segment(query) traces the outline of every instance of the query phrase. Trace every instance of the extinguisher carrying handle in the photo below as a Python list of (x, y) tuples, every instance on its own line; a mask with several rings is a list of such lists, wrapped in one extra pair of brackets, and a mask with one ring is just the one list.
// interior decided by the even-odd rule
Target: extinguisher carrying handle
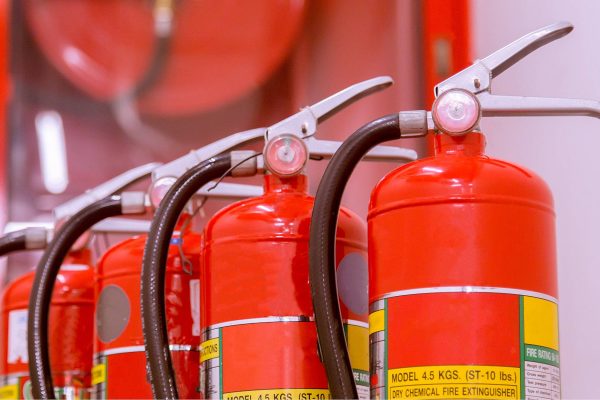
[(264, 194), (264, 190), (263, 186), (242, 184), (227, 182), (213, 182), (211, 181), (196, 192), (196, 196), (228, 199), (242, 199), (260, 196)]
[[(8, 222), (5, 228), (5, 235), (21, 231), (25, 231), (26, 239), (25, 250), (44, 249), (52, 239), (54, 232), (54, 224), (47, 222)], [(146, 220), (113, 217), (99, 222), (89, 230), (93, 233), (127, 233), (132, 234), (145, 233), (149, 231), (150, 221)], [(0, 250), (0, 256), (2, 255)]]
[[(232, 165), (236, 167), (231, 170), (231, 176), (240, 177), (245, 177), (252, 176), (265, 171), (264, 155), (251, 150), (240, 150), (230, 152), (232, 159)], [(417, 156), (416, 152), (411, 149), (400, 148), (395, 146), (376, 146), (364, 155), (363, 161), (402, 162), (407, 162), (415, 160)], [(331, 159), (339, 149), (343, 142), (339, 141), (319, 140), (310, 137), (306, 142), (310, 159), (317, 160)]]
[(47, 230), (42, 227), (29, 227), (24, 229), (10, 232), (7, 233), (0, 238), (0, 256), (4, 256), (10, 253), (17, 251), (40, 249), (45, 248), (47, 243)]
[(145, 195), (141, 192), (125, 192), (118, 196), (111, 196), (96, 202), (84, 208), (71, 217), (57, 232), (45, 251), (37, 267), (33, 283), (28, 309), (28, 337), (29, 371), (32, 385), (33, 397), (39, 399), (55, 399), (49, 355), (48, 328), (49, 312), (53, 289), (59, 271), (64, 259), (73, 245), (81, 235), (98, 222), (106, 218), (126, 214), (137, 214), (145, 212)]
[[(264, 188), (261, 186), (218, 181), (214, 182), (210, 181), (195, 193), (195, 196), (206, 198), (237, 199), (242, 199), (260, 196), (264, 193)], [(165, 194), (177, 179), (174, 177), (163, 177), (163, 178), (153, 182), (148, 189), (149, 199), (149, 205), (155, 209), (157, 209)]]
[(435, 120), (435, 129), (452, 134), (444, 122), (443, 111), (438, 108), (443, 97), (453, 92), (465, 91), (471, 94), (474, 100), (467, 100), (466, 104), (478, 114), (478, 118), (471, 123), (465, 125), (462, 133), (479, 128), (480, 117), (532, 116), (586, 116), (600, 118), (600, 102), (594, 100), (578, 99), (513, 96), (500, 96), (492, 94), (492, 80), (503, 72), (535, 50), (555, 40), (563, 37), (573, 30), (573, 25), (567, 22), (557, 22), (527, 34), (466, 68), (435, 86), (434, 91), (436, 98), (433, 108), (433, 116), (442, 115)]
[(115, 194), (119, 192), (128, 186), (150, 175), (150, 173), (162, 164), (160, 163), (149, 163), (144, 165), (131, 169), (93, 188), (88, 190), (83, 194), (72, 199), (60, 205), (54, 209), (54, 217), (56, 222), (60, 223), (78, 212), (84, 208), (102, 199)]
[[(407, 162), (414, 161), (417, 157), (417, 152), (411, 149), (402, 148), (395, 146), (376, 146), (366, 153), (362, 161), (379, 161), (402, 162)], [(311, 160), (331, 159), (343, 143), (339, 141), (321, 140), (311, 137), (305, 140)]]

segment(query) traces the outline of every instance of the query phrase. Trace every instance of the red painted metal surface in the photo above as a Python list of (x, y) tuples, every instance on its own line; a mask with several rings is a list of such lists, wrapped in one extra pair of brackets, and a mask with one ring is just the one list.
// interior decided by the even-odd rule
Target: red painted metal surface
[[(425, 106), (428, 110), (435, 100), (434, 89), (435, 85), (470, 65), (472, 61), (471, 57), (470, 10), (469, 0), (457, 0), (453, 1), (439, 0), (422, 0), (421, 4), (422, 26), (422, 72)], [(434, 153), (433, 135), (429, 135), (427, 139), (429, 156)]]
[[(71, 390), (78, 396), (89, 397), (89, 390), (91, 383), (94, 295), (93, 278), (94, 274), (90, 259), (90, 253), (88, 249), (70, 253), (66, 258), (57, 277), (50, 309), (49, 328), (50, 358), (54, 384), (58, 391)], [(35, 270), (19, 278), (6, 287), (3, 293), (0, 314), (0, 331), (2, 335), (0, 345), (0, 372), (3, 389), (8, 385), (17, 385), (11, 390), (19, 390), (14, 394), (21, 398), (30, 390), (22, 386), (28, 383), (28, 366), (26, 330), (28, 304)]]
[(7, 113), (8, 105), (11, 94), (9, 71), (9, 34), (10, 25), (9, 21), (10, 13), (10, 0), (0, 0), (0, 56), (0, 89), (0, 187), (0, 226), (4, 226), (8, 218), (8, 161), (6, 156), (8, 153), (8, 137), (7, 133), (8, 129), (8, 122)]
[[(369, 215), (371, 234), (369, 244), (371, 273), (370, 302), (388, 292), (422, 287), (466, 285), (513, 287), (545, 293), (557, 297), (553, 200), (547, 185), (531, 171), (507, 162), (494, 159), (484, 155), (485, 138), (481, 134), (471, 133), (464, 137), (454, 139), (446, 135), (436, 136), (437, 155), (398, 168), (379, 183), (372, 196)], [(407, 235), (390, 234), (404, 230), (411, 233)], [(460, 268), (448, 269), (448, 265), (460, 265)]]
[[(462, 137), (436, 134), (435, 155), (400, 167), (385, 177), (377, 186), (372, 195), (368, 217), (369, 231), (370, 301), (373, 322), (380, 318), (371, 332), (372, 365), (380, 365), (371, 371), (376, 393), (387, 396), (404, 395), (411, 390), (431, 390), (430, 398), (442, 398), (455, 388), (486, 387), (492, 394), (492, 383), (501, 385), (507, 398), (524, 395), (524, 370), (529, 367), (525, 361), (523, 329), (538, 330), (536, 335), (557, 336), (556, 311), (524, 319), (523, 302), (542, 298), (546, 309), (556, 309), (557, 285), (553, 200), (547, 185), (534, 173), (522, 167), (484, 155), (485, 137), (479, 133), (470, 133)], [(464, 371), (456, 366), (492, 367), (494, 376), (511, 377), (503, 381), (461, 380)], [(438, 379), (438, 367), (457, 374), (445, 381)], [(550, 327), (555, 333), (539, 333), (538, 326)], [(414, 367), (430, 368), (432, 378)], [(402, 381), (402, 372), (411, 382)]]
[[(201, 277), (203, 342), (207, 349), (211, 340), (220, 340), (218, 360), (209, 357), (208, 350), (201, 351), (206, 360), (202, 362), (201, 389), (205, 397), (233, 396), (241, 392), (262, 390), (272, 394), (283, 393), (289, 388), (315, 394), (314, 390), (327, 390), (327, 379), (317, 351), (316, 327), (310, 319), (313, 315), (308, 276), (308, 245), (310, 217), (314, 199), (307, 194), (307, 178), (304, 174), (290, 178), (281, 178), (268, 174), (265, 178), (265, 192), (263, 196), (236, 203), (220, 211), (206, 224), (202, 252), (203, 261)], [(366, 332), (366, 272), (365, 225), (356, 215), (343, 209), (340, 215), (337, 240), (337, 260), (346, 284), (354, 298), (349, 298), (347, 293), (341, 294), (341, 302), (344, 318)], [(368, 349), (365, 334), (362, 351), (366, 362)]]
[[(107, 251), (99, 262), (96, 283), (96, 323), (94, 333), (94, 398), (152, 398), (152, 391), (147, 379), (140, 305), (140, 275), (146, 234), (120, 242)], [(182, 237), (176, 232), (170, 246), (167, 262), (165, 298), (170, 346), (176, 346), (171, 352), (180, 398), (198, 398), (198, 371), (199, 319), (197, 315), (193, 315), (191, 301), (196, 301), (199, 273), (200, 235), (187, 229)], [(176, 242), (181, 242), (181, 252), (179, 247)]]
[[(282, 63), (288, 55), (300, 30), (304, 14), (304, 1), (262, 1), (242, 2), (231, 0), (209, 1), (194, 1), (184, 0), (175, 2), (173, 41), (168, 52), (164, 72), (160, 74), (155, 84), (140, 100), (139, 105), (142, 111), (170, 115), (207, 111), (225, 105), (261, 85)], [(82, 90), (100, 100), (111, 100), (135, 86), (142, 78), (152, 63), (154, 39), (151, 1), (122, 1), (118, 0), (65, 2), (60, 0), (27, 0), (27, 17), (33, 33), (43, 51), (56, 68)], [(68, 15), (69, 25), (63, 22)]]
[(423, 22), (423, 69), (426, 98), (426, 106), (431, 107), (435, 98), (433, 90), (434, 86), (448, 77), (470, 65), (472, 61), (470, 54), (471, 48), (469, 0), (458, 0), (450, 2), (443, 0), (425, 0), (421, 2)]

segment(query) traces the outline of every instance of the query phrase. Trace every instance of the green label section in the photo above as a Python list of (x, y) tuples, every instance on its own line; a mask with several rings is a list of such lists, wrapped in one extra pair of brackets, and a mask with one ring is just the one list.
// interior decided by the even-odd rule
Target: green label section
[(369, 375), (368, 371), (365, 371), (357, 369), (353, 369), (353, 373), (355, 381), (357, 385), (365, 386), (369, 386)]
[(525, 361), (529, 361), (534, 362), (541, 363), (557, 367), (560, 367), (559, 354), (558, 352), (552, 349), (546, 347), (526, 344), (524, 346), (524, 356)]

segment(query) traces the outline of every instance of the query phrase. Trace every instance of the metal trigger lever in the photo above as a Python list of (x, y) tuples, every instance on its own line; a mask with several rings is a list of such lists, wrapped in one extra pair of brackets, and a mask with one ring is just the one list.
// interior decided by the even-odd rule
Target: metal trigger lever
[(452, 135), (459, 135), (478, 128), (480, 117), (517, 116), (587, 116), (600, 118), (600, 101), (577, 99), (493, 95), (491, 86), (493, 79), (535, 50), (551, 42), (564, 36), (573, 30), (573, 26), (567, 22), (558, 22), (529, 33), (482, 59), (476, 61), (470, 66), (435, 86), (436, 99), (428, 122), (432, 121), (435, 128)]
[[(382, 76), (363, 81), (350, 86), (310, 106), (304, 108), (298, 112), (269, 127), (258, 128), (236, 133), (216, 141), (201, 148), (192, 151), (188, 154), (162, 166), (153, 171), (152, 176), (153, 182), (162, 178), (179, 176), (188, 169), (223, 152), (234, 150), (240, 146), (249, 144), (263, 139), (267, 141), (281, 135), (292, 135), (304, 139), (314, 136), (316, 132), (318, 124), (354, 102), (370, 94), (388, 87), (393, 84), (393, 80), (387, 76)], [(416, 158), (416, 154), (412, 154), (412, 159)]]
[(339, 111), (362, 98), (380, 90), (384, 89), (393, 84), (393, 80), (387, 76), (381, 76), (357, 83), (322, 100), (310, 106), (304, 108), (299, 112), (267, 128), (265, 135), (265, 140), (273, 139), (276, 136), (287, 134), (291, 134), (301, 138), (307, 138), (315, 135), (318, 124), (324, 121)]
[(571, 32), (574, 28), (572, 24), (566, 21), (562, 21), (541, 28), (522, 37), (495, 52), (480, 61), (492, 72), (493, 79), (525, 57), (537, 49), (547, 44), (563, 37)]
[(547, 44), (564, 36), (573, 30), (572, 24), (565, 22), (559, 22), (544, 27), (529, 33), (480, 60), (476, 60), (473, 64), (435, 86), (434, 88), (436, 97), (440, 95), (444, 92), (451, 89), (463, 89), (474, 93), (478, 93), (491, 90), (491, 80), (537, 49)]

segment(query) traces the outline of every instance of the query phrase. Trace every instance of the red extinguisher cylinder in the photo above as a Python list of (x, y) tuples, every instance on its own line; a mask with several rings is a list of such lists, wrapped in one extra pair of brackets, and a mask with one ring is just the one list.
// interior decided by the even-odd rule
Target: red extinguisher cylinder
[[(153, 398), (152, 390), (147, 378), (144, 344), (141, 322), (140, 297), (140, 279), (142, 259), (147, 235), (142, 235), (124, 241), (110, 248), (99, 261), (96, 282), (96, 305), (94, 339), (93, 398), (108, 399)], [(178, 232), (172, 238), (167, 263), (165, 293), (170, 348), (179, 391), (181, 398), (198, 398), (199, 350), (200, 331), (199, 308), (199, 259), (200, 235), (187, 229), (184, 233)]]
[[(93, 340), (94, 286), (94, 274), (89, 250), (85, 249), (75, 252), (71, 252), (66, 258), (58, 275), (52, 298), (49, 319), (49, 331), (50, 359), (57, 398), (90, 398)], [(28, 305), (35, 272), (32, 271), (15, 280), (4, 290), (0, 307), (0, 331), (1, 335), (0, 348), (0, 398), (32, 398), (28, 364), (27, 332)]]
[(557, 283), (553, 200), (547, 185), (534, 173), (522, 167), (484, 155), (485, 139), (482, 133), (472, 132), (460, 137), (438, 134), (435, 139), (435, 155), (400, 167), (385, 177), (372, 193), (368, 216), (369, 227), (371, 396), (378, 398), (503, 398), (560, 398), (560, 369), (558, 340)]
[[(217, 213), (206, 225), (202, 246), (201, 301), (202, 306), (201, 385), (202, 395), (206, 398), (259, 398), (314, 399), (329, 398), (328, 384), (318, 349), (308, 277), (308, 245), (310, 217), (314, 200), (307, 192), (307, 176), (301, 175), (285, 178), (270, 173), (264, 177), (265, 195), (235, 203)], [(337, 258), (340, 298), (352, 363), (362, 397), (368, 398), (368, 359), (366, 233), (364, 222), (349, 210), (341, 210), (337, 237)]]

